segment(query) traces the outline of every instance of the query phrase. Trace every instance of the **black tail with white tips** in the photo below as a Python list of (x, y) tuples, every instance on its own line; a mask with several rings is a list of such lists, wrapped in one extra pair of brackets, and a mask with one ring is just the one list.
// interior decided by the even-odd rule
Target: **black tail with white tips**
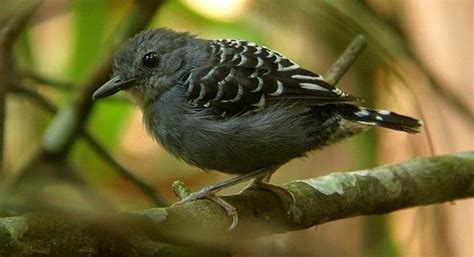
[(397, 113), (384, 110), (378, 110), (347, 104), (341, 104), (338, 111), (345, 119), (357, 122), (363, 124), (379, 126), (395, 130), (402, 131), (410, 133), (418, 133), (420, 128), (422, 125), (422, 121), (406, 116), (398, 114)]

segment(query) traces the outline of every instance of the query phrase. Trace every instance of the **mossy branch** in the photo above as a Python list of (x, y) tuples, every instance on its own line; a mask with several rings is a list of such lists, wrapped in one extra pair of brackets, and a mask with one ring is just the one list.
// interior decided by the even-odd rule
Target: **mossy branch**
[[(224, 248), (243, 240), (302, 229), (332, 221), (355, 216), (381, 214), (411, 207), (447, 202), (474, 196), (474, 152), (464, 153), (416, 159), (366, 170), (335, 173), (322, 177), (293, 181), (284, 186), (295, 195), (297, 209), (292, 213), (287, 215), (285, 205), (275, 195), (268, 191), (251, 189), (236, 195), (223, 197), (238, 209), (240, 221), (236, 229), (230, 232), (225, 231), (232, 220), (221, 208), (209, 200), (200, 200), (175, 207), (149, 209), (123, 214), (93, 215), (85, 219), (80, 215), (66, 215), (51, 217), (33, 214), (18, 217), (0, 218), (0, 243), (0, 253), (24, 253), (21, 251), (46, 251), (52, 253), (59, 249), (63, 255), (80, 256), (77, 251), (84, 249), (96, 254), (117, 249), (127, 256), (141, 255), (146, 250), (157, 254), (166, 247), (169, 256), (177, 256), (176, 251), (185, 253), (187, 248), (156, 243), (157, 241), (181, 245), (193, 244), (208, 247)], [(62, 233), (77, 238), (72, 248), (70, 237), (57, 236)], [(121, 224), (116, 229), (112, 224)], [(90, 231), (109, 231), (96, 233)], [(41, 237), (34, 236), (41, 232)], [(56, 238), (53, 245), (51, 238)], [(113, 233), (114, 229), (121, 233)]]
[(252, 238), (306, 228), (331, 221), (361, 215), (383, 214), (410, 207), (440, 203), (474, 196), (474, 152), (465, 153), (409, 160), (405, 162), (360, 171), (335, 173), (321, 177), (294, 181), (284, 185), (296, 198), (296, 210), (288, 215), (285, 206), (275, 194), (264, 190), (248, 190), (236, 195), (223, 198), (237, 208), (239, 215), (239, 224), (231, 234), (225, 232), (231, 221), (222, 208), (207, 200), (199, 200), (195, 202), (172, 207), (151, 209), (135, 212), (155, 220), (157, 232), (171, 239), (183, 239), (193, 240), (194, 235), (213, 235), (206, 237), (213, 242), (217, 239), (228, 238)]

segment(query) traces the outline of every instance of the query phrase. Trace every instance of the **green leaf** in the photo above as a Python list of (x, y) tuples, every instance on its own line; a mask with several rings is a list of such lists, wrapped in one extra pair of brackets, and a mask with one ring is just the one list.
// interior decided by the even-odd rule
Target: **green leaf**
[(81, 77), (89, 68), (98, 57), (102, 55), (104, 36), (106, 21), (106, 14), (107, 8), (105, 0), (79, 0), (72, 2), (73, 12), (74, 12), (73, 27), (75, 31), (74, 36), (74, 50), (69, 67), (69, 75), (74, 79)]

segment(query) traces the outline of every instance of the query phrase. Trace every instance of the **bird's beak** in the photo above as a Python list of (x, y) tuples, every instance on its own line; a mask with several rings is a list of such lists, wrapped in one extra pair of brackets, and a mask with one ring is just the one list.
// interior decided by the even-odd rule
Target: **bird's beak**
[(107, 97), (113, 95), (118, 92), (124, 89), (128, 88), (133, 85), (135, 79), (132, 79), (124, 80), (117, 76), (115, 76), (100, 87), (93, 93), (92, 98), (94, 100), (101, 98)]

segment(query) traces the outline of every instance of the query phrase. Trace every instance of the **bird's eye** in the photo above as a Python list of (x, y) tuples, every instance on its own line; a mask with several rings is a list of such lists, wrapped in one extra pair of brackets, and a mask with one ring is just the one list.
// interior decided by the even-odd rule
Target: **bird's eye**
[(158, 56), (156, 52), (152, 52), (145, 54), (142, 60), (142, 64), (146, 67), (150, 68), (155, 67), (158, 63)]

